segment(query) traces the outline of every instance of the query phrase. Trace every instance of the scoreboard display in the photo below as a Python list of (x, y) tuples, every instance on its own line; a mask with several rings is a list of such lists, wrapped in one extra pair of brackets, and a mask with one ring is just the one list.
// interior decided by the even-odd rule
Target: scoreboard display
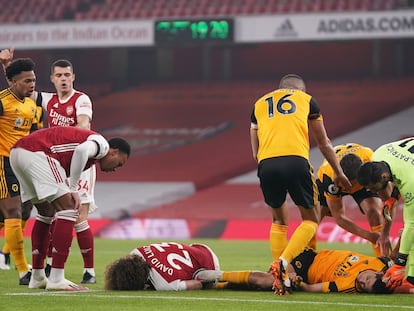
[(154, 31), (155, 35), (155, 43), (166, 43), (173, 44), (186, 43), (229, 42), (233, 42), (234, 36), (234, 21), (230, 18), (222, 18), (212, 19), (188, 19), (166, 20), (159, 20), (155, 21), (155, 27)]

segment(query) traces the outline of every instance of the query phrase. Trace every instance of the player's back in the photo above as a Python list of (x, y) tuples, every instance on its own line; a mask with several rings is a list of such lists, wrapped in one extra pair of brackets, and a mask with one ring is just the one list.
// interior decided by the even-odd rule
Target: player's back
[(255, 103), (254, 114), (257, 120), (259, 144), (258, 159), (259, 161), (267, 158), (280, 156), (295, 155), (309, 159), (308, 116), (310, 112), (310, 104), (311, 96), (308, 94), (299, 90), (291, 89), (278, 89), (263, 96)]

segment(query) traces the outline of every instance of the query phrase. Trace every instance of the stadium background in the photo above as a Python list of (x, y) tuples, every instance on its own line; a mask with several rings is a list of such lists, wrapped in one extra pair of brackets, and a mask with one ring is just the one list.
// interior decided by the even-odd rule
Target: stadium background
[[(90, 94), (94, 105), (93, 128), (107, 136), (124, 135), (133, 145), (133, 154), (126, 167), (111, 175), (98, 174), (96, 197), (99, 208), (91, 217), (91, 225), (96, 236), (111, 238), (174, 239), (213, 237), (229, 239), (267, 239), (270, 216), (262, 200), (251, 155), (248, 130), (250, 113), (255, 99), (277, 86), (278, 80), (284, 74), (295, 71), (307, 80), (308, 91), (319, 101), (329, 135), (335, 144), (353, 141), (375, 148), (388, 141), (414, 135), (412, 127), (414, 92), (414, 3), (408, 0), (271, 0), (267, 1), (239, 0), (129, 0), (74, 0), (70, 2), (58, 2), (51, 0), (22, 0), (10, 5), (8, 1), (0, 0), (0, 48), (16, 47), (15, 57), (30, 57), (36, 62), (37, 90), (54, 91), (49, 79), (50, 65), (57, 58), (68, 58), (74, 64), (76, 76), (75, 88)], [(158, 20), (192, 20), (232, 20), (234, 24), (234, 37), (228, 41), (191, 40), (172, 42), (155, 41), (155, 25)], [(345, 232), (326, 218), (319, 227), (318, 236), (322, 241), (362, 242), (359, 238)], [(354, 203), (347, 199), (347, 214), (365, 228), (365, 220)], [(314, 34), (305, 31), (310, 19), (328, 27), (327, 31)], [(311, 160), (316, 169), (321, 161), (318, 151), (312, 149)], [(392, 234), (394, 239), (401, 224), (401, 204)], [(292, 207), (290, 216), (294, 225), (300, 222), (296, 209)], [(388, 26), (379, 30), (370, 28), (373, 20)], [(0, 79), (1, 88), (7, 87), (5, 81)], [(29, 222), (25, 235), (32, 229)]]

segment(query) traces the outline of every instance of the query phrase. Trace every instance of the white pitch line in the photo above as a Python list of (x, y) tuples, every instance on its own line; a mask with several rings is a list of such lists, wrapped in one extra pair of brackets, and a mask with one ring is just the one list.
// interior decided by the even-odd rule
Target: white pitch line
[(172, 296), (152, 296), (130, 295), (123, 295), (89, 294), (92, 292), (104, 292), (99, 290), (94, 291), (76, 292), (56, 292), (48, 291), (32, 293), (8, 293), (3, 295), (12, 296), (59, 296), (64, 297), (71, 296), (75, 296), (79, 297), (87, 295), (88, 297), (101, 298), (107, 298), (114, 299), (112, 298), (133, 299), (154, 299), (177, 300), (185, 300), (208, 301), (216, 301), (239, 302), (266, 303), (289, 304), (307, 304), (326, 305), (339, 306), (362, 307), (377, 307), (403, 310), (401, 309), (414, 310), (414, 306), (395, 305), (373, 304), (348, 303), (340, 302), (330, 302), (308, 301), (300, 301), (284, 300), (270, 299), (266, 300), (260, 299), (251, 299), (225, 298), (192, 297)]

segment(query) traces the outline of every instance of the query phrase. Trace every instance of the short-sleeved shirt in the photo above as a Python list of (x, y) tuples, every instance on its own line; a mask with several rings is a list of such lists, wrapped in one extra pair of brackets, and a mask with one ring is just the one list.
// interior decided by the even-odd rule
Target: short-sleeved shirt
[(97, 159), (104, 157), (109, 152), (109, 145), (105, 138), (96, 132), (76, 127), (69, 127), (62, 126), (58, 127), (48, 128), (38, 130), (27, 136), (19, 140), (12, 148), (22, 148), (34, 152), (40, 151), (45, 153), (46, 155), (59, 161), (60, 165), (65, 169), (67, 176), (70, 176), (70, 166), (75, 148), (80, 144), (88, 140), (91, 140), (96, 142), (98, 148), (97, 153), (93, 158), (88, 159), (84, 169), (88, 168), (95, 163)]
[(302, 91), (293, 89), (278, 89), (265, 95), (256, 101), (251, 117), (251, 128), (257, 129), (259, 144), (257, 158), (259, 162), (264, 159), (282, 156), (299, 156), (309, 160), (309, 143), (308, 120), (322, 120), (319, 107), (316, 101), (308, 94)]
[[(334, 176), (334, 172), (330, 164), (329, 164), (325, 158), (318, 170), (317, 175), (319, 181), (318, 185), (323, 188), (322, 190), (326, 199), (330, 201), (339, 201), (345, 195), (354, 193), (363, 190), (363, 188), (358, 182), (354, 185), (347, 191), (333, 187), (334, 183), (333, 180)], [(371, 148), (354, 143), (348, 143), (340, 145), (334, 147), (335, 152), (337, 160), (340, 161), (345, 155), (349, 154), (353, 154), (359, 157), (363, 163), (371, 161), (371, 159), (373, 152)]]
[(46, 112), (49, 127), (62, 126), (77, 126), (77, 117), (80, 115), (84, 115), (88, 116), (91, 121), (92, 119), (92, 103), (89, 97), (85, 94), (79, 91), (73, 90), (71, 96), (64, 100), (60, 100), (56, 93), (52, 93), (42, 92), (38, 93), (38, 101), (42, 100), (41, 101), (42, 105)]
[(30, 134), (31, 131), (36, 127), (38, 122), (37, 117), (37, 110), (36, 103), (31, 99), (26, 97), (22, 100), (17, 97), (10, 89), (6, 89), (0, 92), (0, 156), (10, 157), (10, 148), (21, 138)]
[(357, 291), (355, 282), (357, 277), (360, 272), (368, 270), (372, 270), (376, 272), (385, 272), (392, 263), (390, 259), (383, 257), (374, 257), (351, 251), (329, 250), (322, 250), (316, 253), (312, 250), (308, 250), (292, 260), (292, 264), (297, 274), (301, 276), (306, 283), (313, 284), (323, 283), (323, 292), (353, 293)]
[(188, 245), (171, 242), (164, 242), (156, 244), (152, 244), (136, 248), (130, 253), (141, 256), (144, 260), (150, 264), (150, 269), (149, 280), (152, 286), (157, 290), (186, 290), (186, 285), (184, 281), (193, 279), (194, 273), (201, 269), (216, 270), (220, 269), (217, 257), (211, 249), (205, 245), (201, 244), (194, 244)]
[(376, 149), (372, 157), (372, 161), (385, 161), (390, 167), (393, 180), (392, 181), (399, 191), (404, 202), (404, 208), (410, 207), (414, 207), (414, 137), (411, 137), (393, 142), (383, 145)]

